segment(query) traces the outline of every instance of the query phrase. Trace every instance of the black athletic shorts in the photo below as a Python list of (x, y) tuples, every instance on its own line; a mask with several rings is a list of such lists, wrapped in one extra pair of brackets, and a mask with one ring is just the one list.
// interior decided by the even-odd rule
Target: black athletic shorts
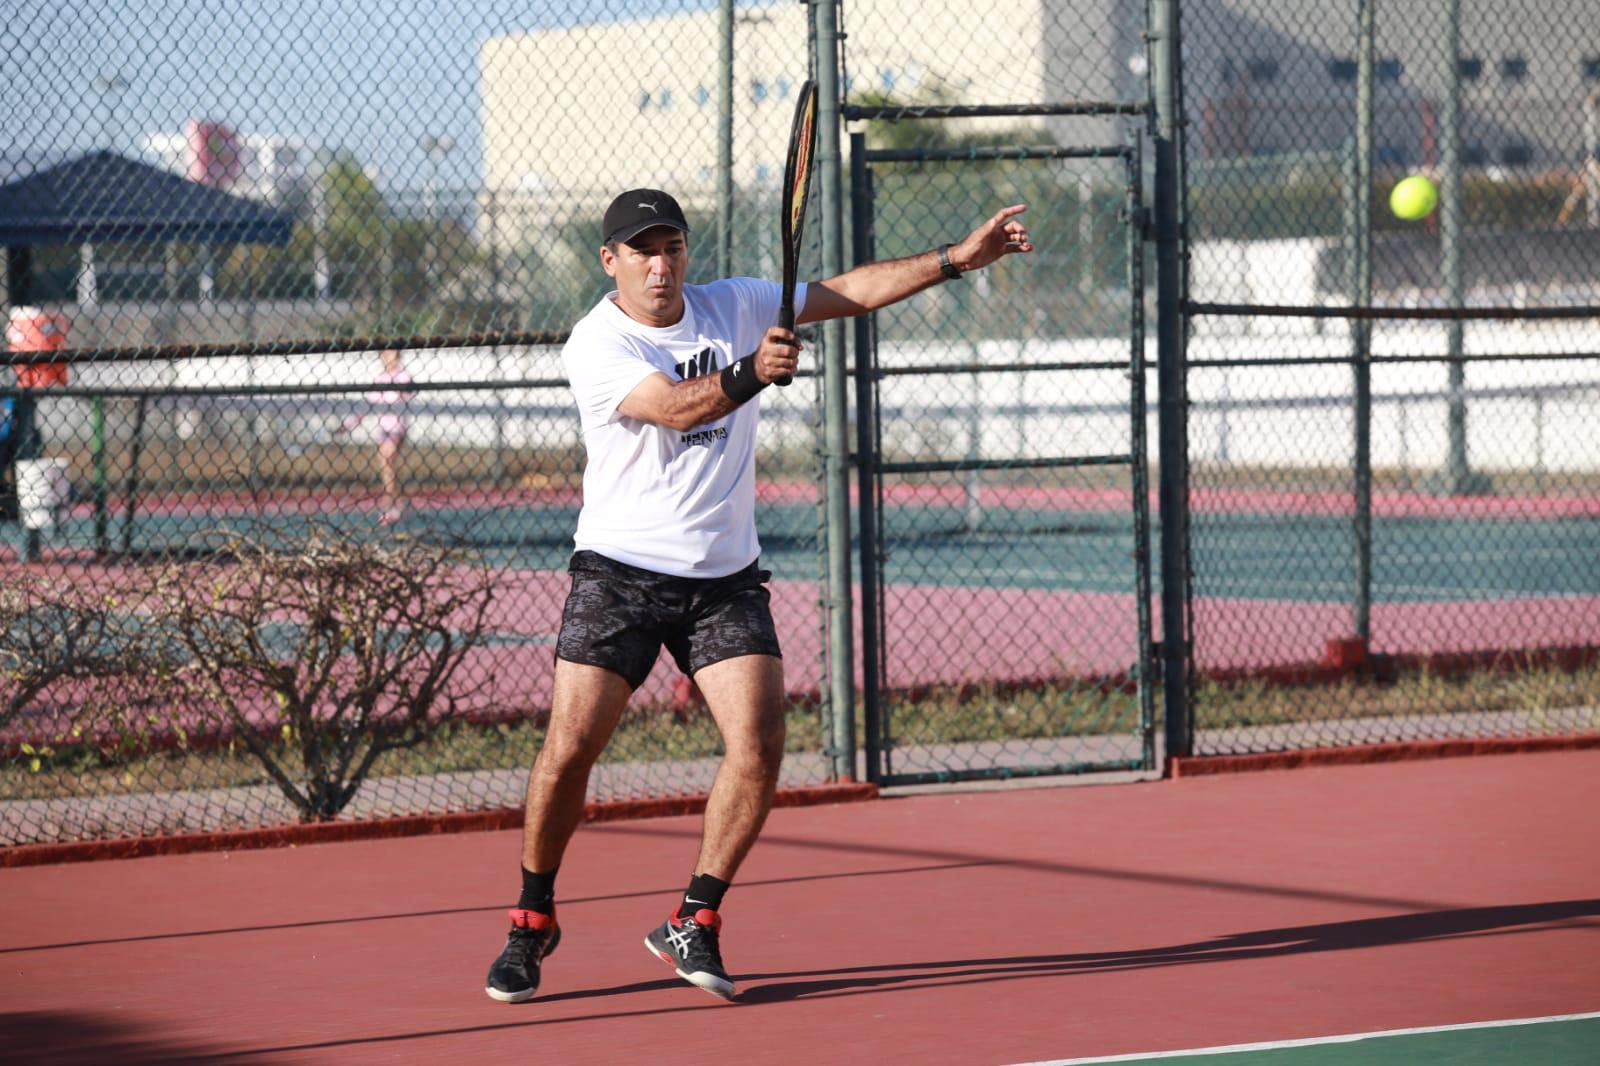
[(753, 564), (727, 577), (706, 579), (676, 577), (625, 564), (587, 550), (575, 552), (568, 568), (573, 582), (565, 604), (555, 655), (560, 659), (604, 668), (623, 676), (634, 690), (645, 681), (664, 644), (681, 670), (691, 676), (702, 668), (726, 659), (753, 654), (781, 657), (766, 582), (772, 575)]

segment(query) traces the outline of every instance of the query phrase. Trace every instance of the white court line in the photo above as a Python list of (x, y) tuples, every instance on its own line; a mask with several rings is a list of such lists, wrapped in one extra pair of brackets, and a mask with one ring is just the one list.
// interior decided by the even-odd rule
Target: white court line
[(1018, 1066), (1083, 1066), (1087, 1064), (1133, 1062), (1188, 1056), (1214, 1055), (1353, 1042), (1385, 1037), (1540, 1024), (1600, 1018), (1600, 1011), (1585, 1013), (1401, 1029), (1329, 1036), (1144, 1053), (1123, 1054), (1110, 1056), (1049, 1060), (1023, 1064)]

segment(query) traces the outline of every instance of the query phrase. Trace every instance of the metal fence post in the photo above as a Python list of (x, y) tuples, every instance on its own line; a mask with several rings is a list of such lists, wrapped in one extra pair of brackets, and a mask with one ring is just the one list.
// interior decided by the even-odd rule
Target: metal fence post
[[(1359, 317), (1352, 322), (1354, 469), (1353, 634), (1364, 650), (1370, 641), (1371, 573), (1371, 321)], [(1372, 281), (1371, 248), (1371, 194), (1373, 175), (1374, 0), (1360, 0), (1354, 174), (1352, 254), (1355, 260), (1350, 297), (1352, 305), (1363, 307), (1371, 305)]]
[(733, 275), (733, 215), (734, 203), (733, 166), (733, 104), (735, 12), (733, 0), (720, 0), (717, 29), (719, 46), (717, 195), (717, 277), (728, 277)]
[(1188, 618), (1189, 571), (1188, 530), (1186, 352), (1181, 304), (1184, 290), (1181, 202), (1180, 34), (1178, 0), (1154, 0), (1151, 6), (1150, 40), (1154, 127), (1153, 234), (1156, 246), (1156, 300), (1159, 400), (1159, 490), (1161, 561), (1162, 669), (1166, 757), (1188, 755), (1192, 749), (1192, 736), (1188, 686), (1189, 637)]
[[(884, 772), (881, 694), (882, 650), (881, 642), (877, 523), (877, 465), (879, 460), (877, 422), (874, 400), (877, 386), (873, 345), (874, 315), (868, 314), (854, 319), (854, 347), (856, 407), (856, 455), (859, 535), (857, 541), (861, 579), (861, 631), (862, 693), (866, 779), (877, 783)], [(870, 173), (866, 161), (866, 140), (864, 131), (850, 134), (851, 153), (850, 172), (853, 265), (859, 265), (873, 260), (873, 199)]]
[(1137, 677), (1142, 755), (1145, 768), (1157, 766), (1154, 705), (1155, 658), (1151, 637), (1151, 598), (1146, 377), (1143, 236), (1139, 231), (1143, 209), (1141, 144), (1136, 132), (1130, 136), (1130, 151), (1125, 163), (1124, 213), (1128, 221), (1125, 235), (1127, 262), (1125, 270), (1129, 293), (1130, 359), (1129, 364), (1131, 421), (1130, 428), (1130, 484), (1133, 508), (1136, 567), (1135, 582), (1138, 657), (1135, 672)]
[[(1460, 70), (1460, 0), (1449, 0), (1446, 6), (1445, 81), (1440, 149), (1441, 179), (1439, 222), (1442, 273), (1449, 308), (1463, 308), (1465, 301), (1461, 248), (1464, 213), (1461, 162)], [(1488, 493), (1488, 478), (1471, 470), (1468, 449), (1465, 389), (1464, 340), (1465, 323), (1456, 319), (1447, 324), (1448, 386), (1446, 493), (1459, 495)]]
[[(828, 620), (828, 687), (832, 716), (833, 777), (840, 781), (855, 781), (855, 766), (853, 648), (847, 375), (844, 321), (834, 319), (823, 326), (824, 422), (823, 469), (828, 551), (825, 614)], [(822, 277), (836, 276), (844, 270), (843, 215), (840, 138), (839, 17), (837, 0), (817, 0), (812, 6), (819, 101), (817, 164), (820, 177)]]

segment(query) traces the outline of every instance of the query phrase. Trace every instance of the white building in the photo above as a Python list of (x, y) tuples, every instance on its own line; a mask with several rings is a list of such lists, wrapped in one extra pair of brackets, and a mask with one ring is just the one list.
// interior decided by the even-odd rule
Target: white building
[[(490, 38), (480, 48), (486, 182), (497, 194), (529, 191), (566, 200), (633, 179), (709, 196), (716, 182), (718, 11), (695, 13), (597, 23)], [(1143, 0), (992, 0), (983, 4), (874, 0), (849, 7), (842, 46), (853, 100), (877, 91), (899, 102), (986, 104), (1144, 99)], [(1354, 129), (1358, 6), (1354, 1), (1288, 6), (1277, 0), (1186, 0), (1183, 9), (1185, 91), (1193, 159), (1233, 158), (1339, 149)], [(1464, 162), (1470, 167), (1574, 167), (1582, 156), (1582, 99), (1600, 84), (1600, 17), (1591, 2), (1553, 5), (1527, 0), (1463, 0), (1460, 43)], [(738, 7), (735, 32), (734, 179), (741, 188), (779, 180), (793, 88), (805, 77), (808, 5), (789, 1)], [(1393, 0), (1378, 7), (1375, 144), (1381, 166), (1415, 167), (1437, 159), (1441, 103), (1447, 82), (1444, 5), (1434, 0)], [(1103, 119), (1035, 121), (1063, 145), (1121, 139), (1116, 124)]]
[[(689, 14), (591, 24), (491, 38), (481, 48), (485, 183), (496, 194), (530, 193), (589, 211), (609, 193), (633, 184), (657, 184), (705, 207), (716, 190), (718, 119), (718, 12), (713, 9)], [(1041, 87), (1057, 79), (1064, 49), (1048, 46), (1066, 32), (1051, 17), (1057, 0), (994, 0), (982, 5), (925, 5), (908, 0), (890, 0), (853, 11), (847, 43), (852, 88), (912, 101), (1033, 103), (1050, 97)], [(807, 76), (808, 6), (794, 1), (739, 9), (735, 40), (733, 179), (740, 188), (776, 187), (781, 178), (795, 90)], [(1097, 59), (1091, 77), (1077, 77), (1076, 98), (1109, 99), (1116, 66)], [(972, 33), (1002, 27), (1008, 40), (1034, 43), (1012, 53), (969, 47)], [(1073, 19), (1074, 32), (1103, 34), (1120, 0), (1103, 1), (1102, 19)], [(1041, 120), (1007, 120), (1008, 128), (1044, 126)]]

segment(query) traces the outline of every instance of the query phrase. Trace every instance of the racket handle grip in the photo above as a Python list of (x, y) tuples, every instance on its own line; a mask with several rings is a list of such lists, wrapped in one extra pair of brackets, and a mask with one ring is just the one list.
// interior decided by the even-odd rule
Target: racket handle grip
[[(791, 301), (793, 296), (789, 296), (780, 306), (778, 324), (780, 328), (792, 332), (795, 326), (795, 315)], [(788, 387), (793, 381), (793, 375), (783, 375), (773, 379), (773, 384), (779, 387)]]

